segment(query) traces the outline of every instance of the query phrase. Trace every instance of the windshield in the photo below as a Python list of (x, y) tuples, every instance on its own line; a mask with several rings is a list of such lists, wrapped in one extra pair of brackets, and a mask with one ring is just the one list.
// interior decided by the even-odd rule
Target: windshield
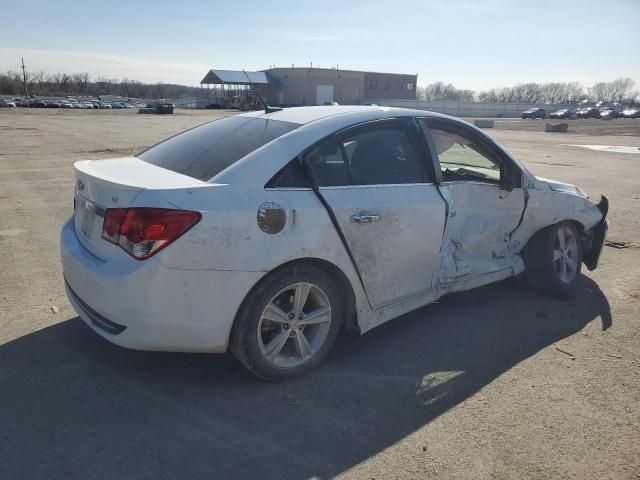
[(231, 116), (217, 120), (183, 132), (138, 154), (137, 157), (147, 162), (203, 181), (207, 181), (250, 153), (279, 137), (301, 126), (294, 123), (251, 117)]

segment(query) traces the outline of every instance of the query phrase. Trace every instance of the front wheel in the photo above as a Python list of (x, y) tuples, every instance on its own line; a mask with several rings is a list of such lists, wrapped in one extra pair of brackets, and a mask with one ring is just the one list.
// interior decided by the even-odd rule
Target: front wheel
[(298, 376), (317, 366), (326, 356), (335, 342), (343, 322), (343, 299), (333, 279), (321, 269), (312, 265), (294, 264), (280, 269), (268, 276), (255, 287), (246, 299), (237, 316), (231, 336), (230, 348), (240, 362), (255, 375), (266, 380), (282, 380)]
[(526, 271), (526, 275), (530, 283), (534, 288), (547, 293), (558, 294), (566, 292), (574, 286), (580, 274), (582, 261), (582, 252), (579, 234), (575, 226), (568, 222), (562, 222), (539, 231), (529, 240), (524, 252)]

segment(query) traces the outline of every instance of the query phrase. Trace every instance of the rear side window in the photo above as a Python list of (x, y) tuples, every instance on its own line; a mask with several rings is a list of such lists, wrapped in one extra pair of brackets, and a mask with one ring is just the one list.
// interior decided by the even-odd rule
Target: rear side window
[(310, 166), (315, 177), (316, 182), (320, 186), (344, 186), (350, 184), (350, 176), (349, 169), (339, 143), (335, 138), (332, 137), (319, 144), (306, 154), (305, 159)]
[[(393, 120), (371, 125), (359, 126), (337, 135), (326, 138), (314, 146), (304, 154), (303, 161), (310, 168), (312, 176), (319, 187), (327, 187), (357, 185), (380, 185), (422, 183), (426, 181), (429, 176), (424, 168), (425, 152), (418, 148), (412, 140), (404, 122)], [(296, 158), (286, 166), (267, 183), (266, 188), (283, 187), (308, 187), (308, 181)]]
[(349, 167), (351, 177), (351, 183), (355, 185), (394, 184), (420, 183), (424, 181), (419, 157), (402, 124), (398, 122), (364, 129), (354, 134), (342, 137), (341, 142)]
[(231, 116), (214, 121), (186, 131), (154, 146), (136, 156), (142, 160), (160, 167), (204, 181), (207, 181), (250, 153), (277, 138), (298, 128), (298, 124), (262, 118)]

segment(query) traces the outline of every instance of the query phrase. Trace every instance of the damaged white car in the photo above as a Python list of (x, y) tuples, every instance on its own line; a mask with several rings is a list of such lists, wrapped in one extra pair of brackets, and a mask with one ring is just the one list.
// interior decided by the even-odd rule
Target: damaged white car
[(247, 113), (204, 124), (164, 141), (132, 158), (76, 162), (75, 213), (61, 232), (62, 263), (68, 297), (82, 319), (98, 333), (114, 343), (133, 349), (223, 353), (229, 348), (250, 371), (264, 379), (281, 379), (301, 374), (323, 361), (343, 326), (365, 331), (446, 295), (522, 274), (527, 275), (533, 285), (549, 292), (564, 292), (575, 283), (583, 262), (590, 270), (596, 268), (607, 230), (605, 197), (595, 206), (578, 187), (536, 177), (482, 131), (462, 121), (429, 112), (393, 108), (336, 106), (295, 108)]

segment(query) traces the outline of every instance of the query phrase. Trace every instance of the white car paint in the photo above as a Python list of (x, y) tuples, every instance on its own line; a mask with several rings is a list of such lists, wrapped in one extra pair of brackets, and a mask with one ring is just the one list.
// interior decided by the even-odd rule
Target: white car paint
[[(374, 107), (295, 107), (272, 113), (253, 112), (242, 115), (297, 123), (301, 126), (254, 151), (206, 182), (151, 165), (135, 157), (76, 163), (76, 178), (83, 190), (76, 190), (76, 206), (95, 210), (91, 226), (78, 210), (64, 227), (61, 236), (62, 263), (70, 301), (82, 319), (104, 338), (126, 347), (151, 350), (213, 352), (225, 352), (236, 312), (255, 284), (269, 272), (287, 262), (311, 258), (330, 263), (343, 272), (354, 292), (357, 325), (362, 333), (386, 321), (427, 304), (450, 292), (473, 288), (521, 273), (525, 267), (520, 254), (530, 237), (543, 227), (565, 220), (575, 220), (588, 232), (602, 219), (602, 213), (579, 191), (537, 178), (518, 161), (510, 157), (522, 172), (522, 187), (507, 192), (494, 185), (455, 182), (428, 184), (325, 187), (318, 189), (333, 210), (358, 266), (360, 276), (328, 213), (317, 195), (310, 188), (265, 188), (265, 184), (283, 167), (313, 144), (332, 133), (355, 124), (386, 118), (426, 116), (423, 111)], [(142, 262), (100, 238), (100, 209), (125, 207), (175, 208), (202, 212), (202, 220), (174, 243)], [(280, 204), (287, 214), (283, 231), (269, 235), (256, 226), (256, 213), (264, 202)], [(91, 316), (97, 314), (127, 327), (116, 336), (96, 327)], [(371, 209), (380, 214), (380, 221), (364, 224), (351, 223), (350, 217)], [(520, 220), (526, 196), (528, 207)], [(90, 229), (88, 237), (79, 231)]]
[[(432, 289), (435, 281), (434, 275), (440, 262), (440, 255), (438, 249), (423, 247), (427, 245), (440, 245), (445, 216), (445, 205), (433, 184), (404, 184), (400, 185), (363, 185), (347, 187), (321, 187), (320, 191), (332, 208), (360, 269), (369, 301), (376, 309), (420, 295)], [(371, 212), (380, 218), (368, 224), (354, 223), (350, 217), (365, 215)]]

